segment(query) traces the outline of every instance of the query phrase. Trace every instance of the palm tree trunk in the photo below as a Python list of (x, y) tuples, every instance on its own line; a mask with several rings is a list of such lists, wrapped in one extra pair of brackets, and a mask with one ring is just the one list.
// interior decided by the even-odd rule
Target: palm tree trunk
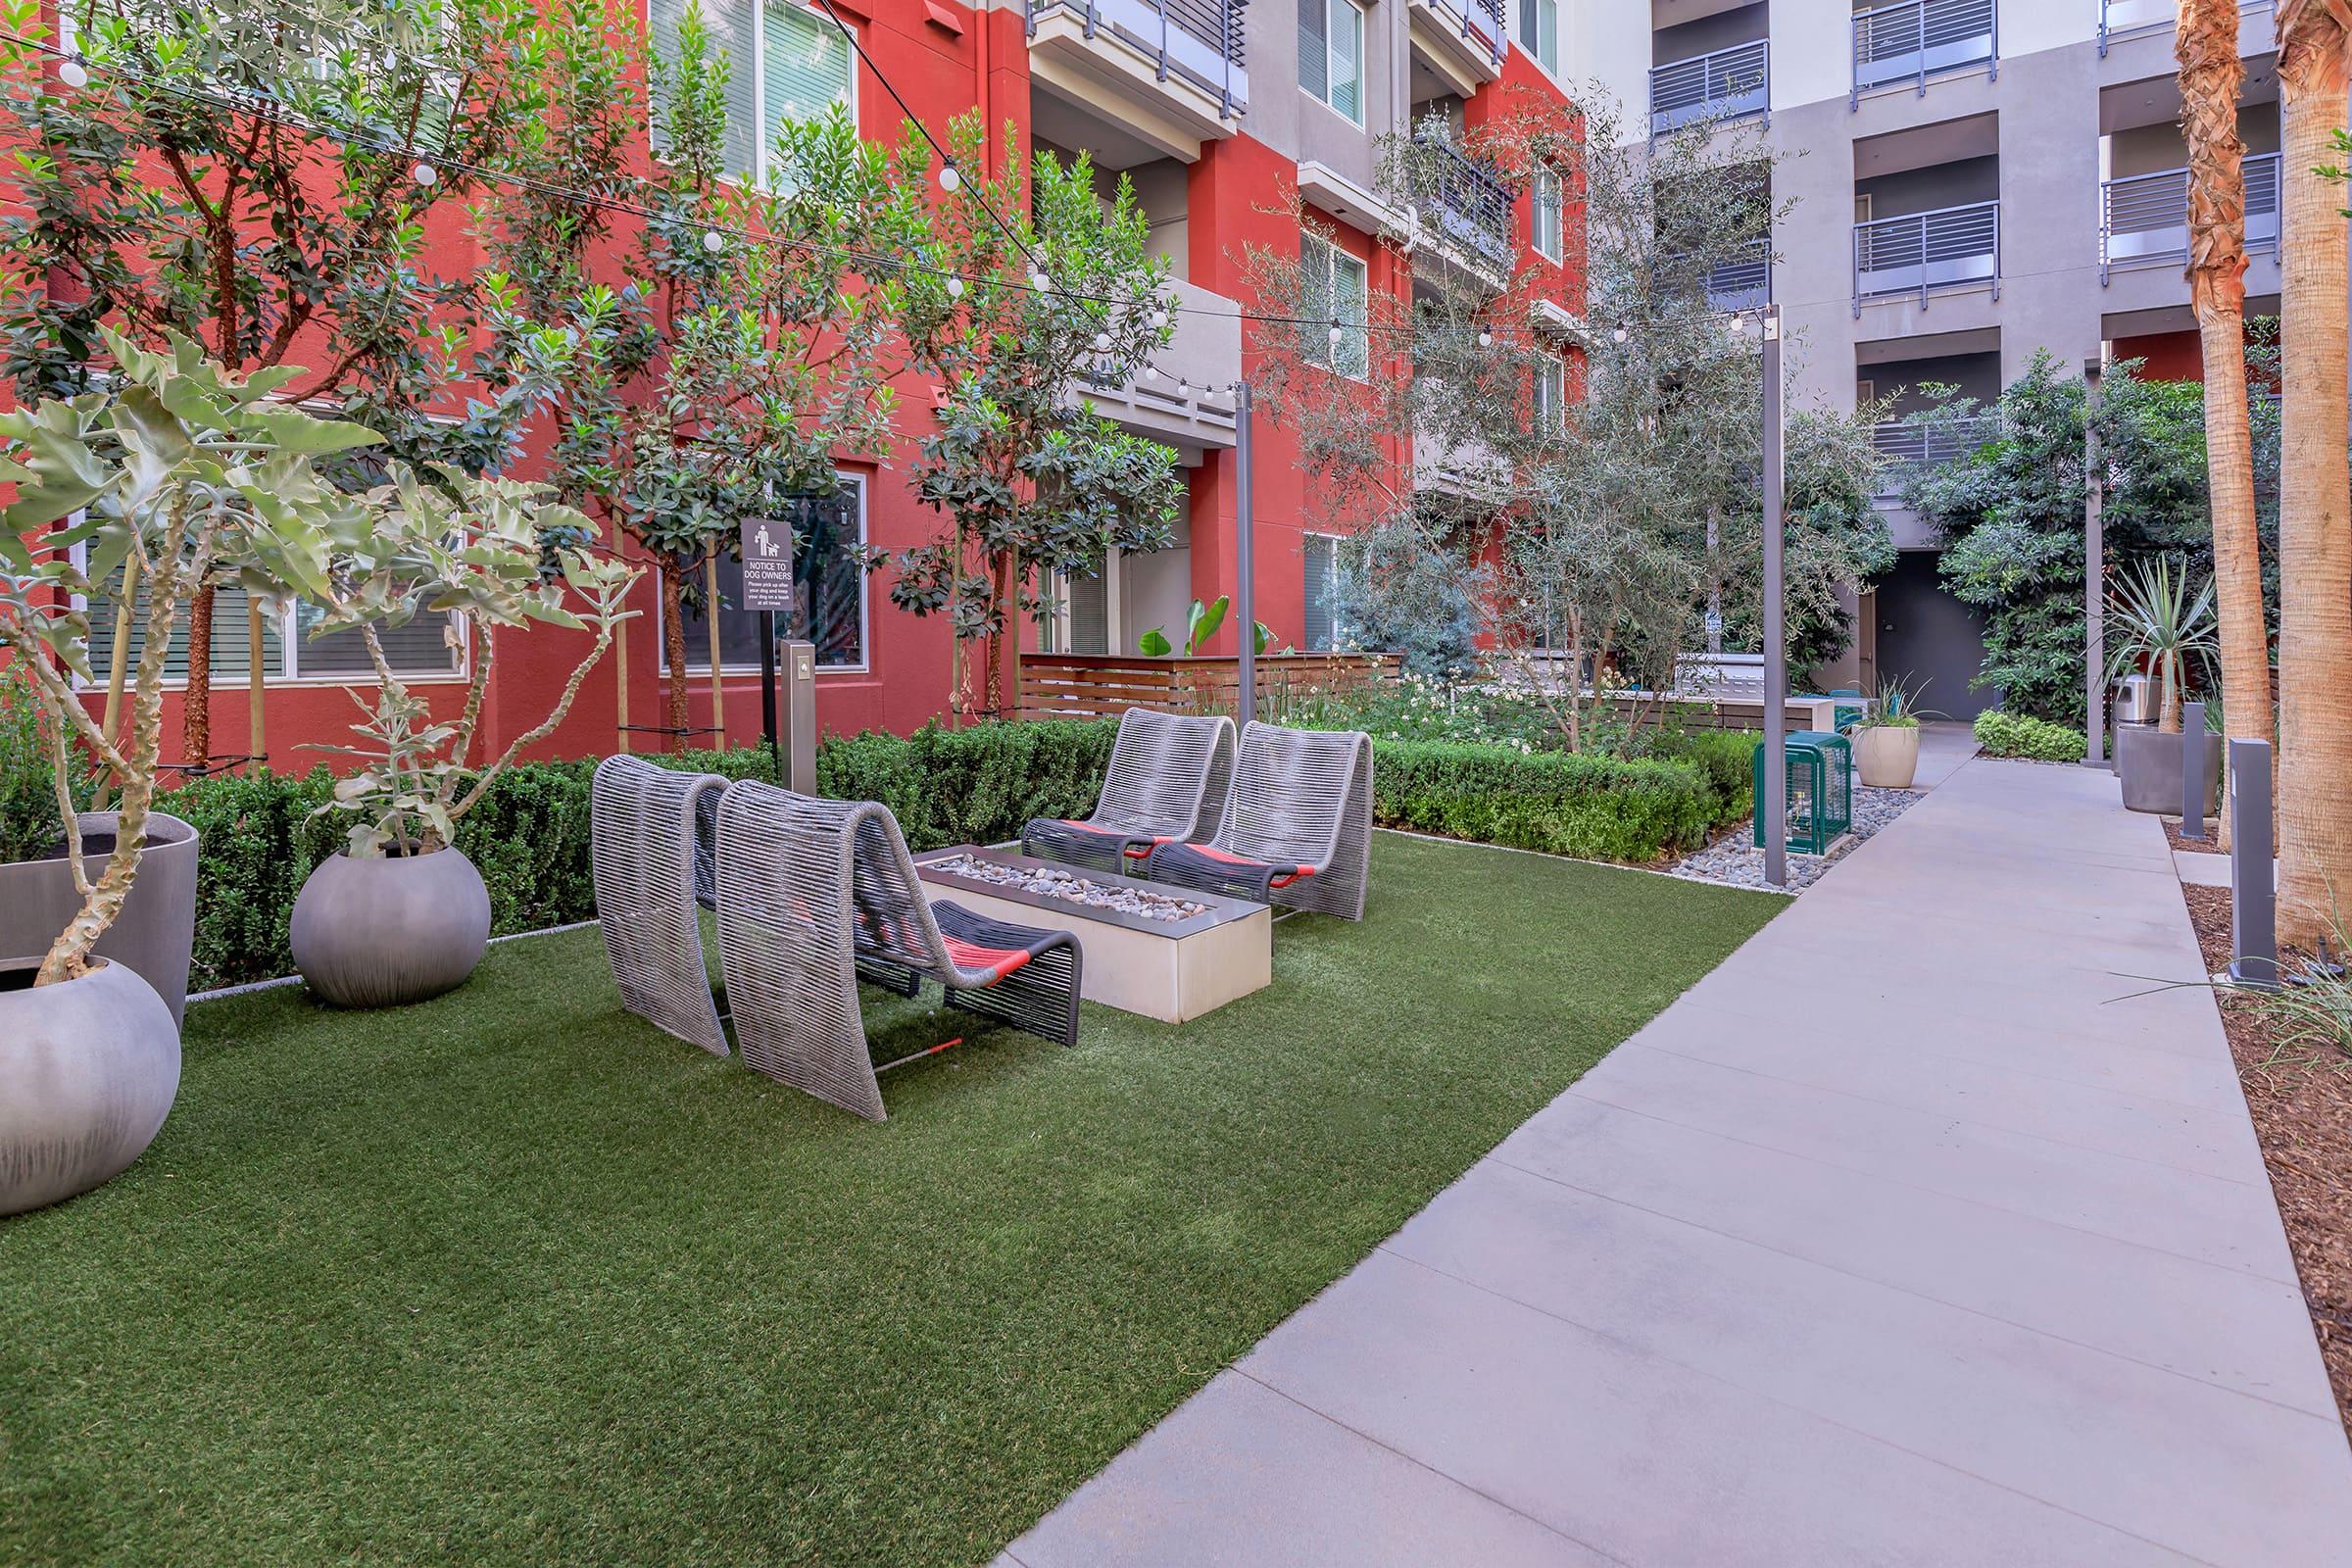
[[(2180, 0), (2176, 48), (2183, 106), (2181, 122), (2188, 148), (2189, 278), (2200, 332), (2223, 704), (2228, 735), (2269, 741), (2274, 734), (2269, 643), (2256, 514), (2244, 351), (2244, 147), (2237, 130), (2238, 98), (2245, 74), (2238, 43), (2240, 14), (2237, 0)], [(2220, 845), (2228, 848), (2229, 812), (2225, 808), (2219, 825)]]
[(2352, 0), (2281, 0), (2278, 13), (2281, 99), (2283, 421), (2280, 492), (2280, 681), (2278, 936), (2284, 944), (2312, 949), (2326, 934), (2337, 893), (2352, 899), (2352, 466), (2347, 463), (2347, 238), (2337, 186), (2313, 172), (2334, 160), (2329, 132), (2347, 122), (2347, 45), (2352, 42)]

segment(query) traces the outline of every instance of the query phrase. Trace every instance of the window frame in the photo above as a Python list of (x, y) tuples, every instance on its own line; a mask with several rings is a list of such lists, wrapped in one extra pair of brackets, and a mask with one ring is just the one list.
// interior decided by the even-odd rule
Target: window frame
[[(764, 192), (777, 190), (768, 170), (773, 138), (768, 132), (767, 86), (764, 53), (765, 11), (772, 4), (781, 11), (799, 12), (816, 20), (829, 28), (835, 27), (835, 18), (811, 0), (741, 0), (750, 7), (752, 41), (753, 165), (748, 183)], [(857, 47), (858, 25), (847, 18), (840, 18), (837, 27), (850, 51), (843, 103), (854, 126), (859, 126), (859, 55)], [(642, 0), (649, 48), (656, 38), (655, 0)], [(719, 178), (731, 184), (745, 184), (744, 177), (726, 172)], [(731, 55), (727, 56), (731, 73), (739, 65)]]
[[(1559, 34), (1562, 5), (1560, 0), (1519, 0), (1514, 9), (1512, 31), (1516, 43), (1526, 57), (1556, 83), (1559, 75)], [(1549, 8), (1551, 42), (1551, 58), (1546, 61), (1542, 51), (1544, 10)], [(1529, 25), (1532, 17), (1535, 25)]]
[(1537, 255), (1556, 266), (1565, 262), (1565, 186), (1560, 172), (1549, 164), (1539, 164), (1531, 187), (1531, 245)]
[[(871, 576), (860, 569), (858, 578), (858, 599), (860, 660), (856, 664), (816, 662), (815, 675), (870, 675), (873, 665)], [(862, 547), (869, 541), (869, 476), (856, 469), (835, 469), (836, 475), (845, 485), (857, 489), (857, 546)], [(708, 638), (695, 636), (690, 628), (687, 639), (689, 655), (684, 670), (689, 677), (709, 678), (710, 671)], [(734, 676), (759, 676), (763, 666), (756, 661), (747, 662), (722, 662), (718, 670), (722, 679)], [(661, 622), (664, 612), (658, 602), (654, 624), (662, 654), (659, 668), (665, 677), (669, 671), (665, 631)]]
[[(1314, 0), (1323, 10), (1322, 39), (1324, 52), (1323, 90), (1319, 93), (1308, 87), (1302, 78), (1298, 84), (1301, 92), (1358, 129), (1365, 128), (1368, 69), (1367, 48), (1371, 35), (1369, 9), (1361, 0)], [(1333, 87), (1335, 55), (1333, 19), (1344, 10), (1352, 18), (1354, 41), (1354, 87), (1355, 107), (1352, 113), (1333, 101)]]
[(1351, 360), (1355, 369), (1342, 365), (1328, 340), (1318, 349), (1310, 344), (1305, 361), (1333, 374), (1360, 382), (1369, 381), (1371, 368), (1369, 322), (1369, 263), (1333, 239), (1309, 229), (1301, 231), (1302, 266), (1307, 247), (1319, 247), (1327, 256), (1325, 273), (1336, 315), (1340, 310), (1338, 272), (1343, 263), (1353, 268), (1361, 282), (1359, 313), (1363, 318), (1352, 322), (1342, 319), (1343, 326), (1353, 328), (1350, 336), (1343, 339), (1357, 345)]
[(1552, 354), (1538, 354), (1536, 366), (1533, 410), (1540, 430), (1549, 435), (1564, 435), (1566, 428), (1565, 412), (1567, 405), (1566, 360)]
[[(1345, 626), (1338, 596), (1344, 566), (1343, 554), (1348, 536), (1325, 529), (1301, 528), (1302, 585), (1300, 651), (1308, 653), (1331, 653), (1345, 651)], [(1303, 560), (1307, 540), (1322, 540), (1329, 546), (1329, 564), (1326, 588), (1332, 599), (1328, 607), (1329, 641), (1325, 647), (1317, 648), (1307, 644), (1307, 623), (1312, 611), (1312, 582), (1306, 579)]]

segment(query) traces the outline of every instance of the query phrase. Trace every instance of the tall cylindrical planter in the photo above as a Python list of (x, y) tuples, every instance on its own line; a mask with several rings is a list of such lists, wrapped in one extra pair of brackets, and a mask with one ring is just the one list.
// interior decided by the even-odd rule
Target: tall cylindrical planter
[(306, 881), (291, 914), (290, 943), (294, 962), (314, 992), (330, 1004), (348, 1007), (381, 1007), (424, 1001), (461, 985), (480, 962), (489, 933), (492, 913), (486, 886), (468, 859), (453, 848), (419, 856), (360, 858), (338, 855), (320, 862)]
[[(192, 950), (200, 846), (197, 831), (184, 820), (160, 811), (150, 813), (136, 877), (118, 916), (95, 947), (95, 956), (122, 963), (150, 984), (178, 1023), (184, 1010)], [(0, 863), (0, 965), (38, 961), (82, 905), (68, 858), (61, 855), (53, 858)], [(113, 836), (119, 820), (115, 812), (86, 812), (76, 818), (86, 846)], [(106, 852), (85, 853), (86, 872), (94, 881), (104, 869)]]
[(182, 1063), (178, 1028), (169, 1006), (153, 988), (124, 962), (106, 962), (78, 978), (35, 989), (30, 983), (35, 968), (19, 966), (0, 971), (0, 1216), (37, 1208), (92, 1190), (132, 1164), (161, 1129), (175, 1097)]

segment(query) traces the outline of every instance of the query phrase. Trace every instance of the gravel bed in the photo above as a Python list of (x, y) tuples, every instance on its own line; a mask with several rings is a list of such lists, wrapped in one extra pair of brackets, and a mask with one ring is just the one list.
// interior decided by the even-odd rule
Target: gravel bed
[[(1834, 845), (1828, 856), (1791, 853), (1788, 856), (1788, 891), (1800, 891), (1818, 879), (1827, 868), (1889, 823), (1924, 797), (1924, 791), (1870, 788), (1857, 784), (1853, 790), (1851, 830)], [(1690, 856), (1672, 868), (1672, 875), (1735, 886), (1764, 888), (1763, 852), (1753, 846), (1753, 818), (1749, 818), (1705, 849)]]
[(1106, 886), (1060, 867), (1043, 866), (1031, 869), (962, 855), (926, 860), (923, 867), (992, 886), (1015, 888), (1036, 895), (1166, 922), (1184, 921), (1205, 912), (1208, 906), (1197, 901), (1149, 890)]

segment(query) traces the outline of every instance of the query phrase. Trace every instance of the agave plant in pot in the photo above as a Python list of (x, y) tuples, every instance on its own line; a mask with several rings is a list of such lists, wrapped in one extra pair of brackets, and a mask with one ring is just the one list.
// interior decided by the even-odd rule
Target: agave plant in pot
[[(352, 817), (342, 850), (314, 867), (293, 907), (288, 941), (295, 963), (315, 993), (338, 1006), (383, 1006), (422, 1001), (464, 983), (480, 960), (492, 922), (489, 894), (477, 870), (455, 844), (458, 824), (514, 760), (558, 728), (625, 618), (624, 596), (642, 571), (588, 548), (597, 531), (584, 514), (554, 501), (551, 487), (435, 467), (424, 474), (396, 464), (390, 481), (361, 498), (362, 522), (337, 535), (318, 635), (358, 626), (377, 673), (373, 703), (361, 699), (360, 745), (318, 748), (359, 761), (320, 811)], [(542, 720), (478, 767), (471, 760), (500, 638), (535, 627), (588, 631), (592, 641)], [(471, 638), (471, 666), (461, 709), (444, 718), (398, 678), (383, 651), (382, 632), (427, 613), (446, 613), (451, 639)]]
[[(197, 842), (188, 825), (154, 809), (167, 662), (183, 609), (196, 585), (231, 574), (253, 593), (277, 600), (325, 588), (326, 522), (344, 504), (314, 472), (316, 456), (378, 440), (362, 426), (316, 418), (270, 398), (296, 368), (240, 379), (204, 361), (196, 345), (175, 337), (170, 354), (151, 354), (109, 332), (104, 339), (119, 373), (112, 389), (0, 415), (0, 479), (17, 487), (0, 534), (0, 647), (38, 707), (52, 767), (63, 855), (5, 884), (13, 913), (50, 881), (64, 888), (64, 913), (36, 959), (0, 951), (0, 1215), (45, 1205), (98, 1186), (133, 1162), (160, 1129), (176, 1095), (180, 1064), (177, 1001), (184, 995)], [(115, 615), (118, 627), (138, 619), (142, 637), (124, 726), (93, 719), (76, 685), (92, 685), (87, 607), (123, 581), (134, 585)], [(108, 771), (120, 789), (120, 810), (102, 817), (76, 811), (72, 779), (81, 757)], [(109, 936), (137, 920), (154, 929), (125, 950)]]
[[(2115, 760), (2124, 806), (2136, 811), (2177, 814), (2182, 809), (2184, 769), (2191, 741), (2182, 737), (2184, 696), (2191, 673), (2209, 673), (2219, 654), (2214, 583), (2210, 577), (2193, 587), (2186, 570), (2168, 556), (2137, 561), (2111, 598), (2106, 639), (2111, 654), (2108, 680), (2144, 668), (2154, 677), (2159, 695), (2157, 724), (2119, 724), (2114, 733)], [(2210, 733), (2195, 739), (2199, 769), (2207, 779), (2204, 808), (2209, 815), (2217, 808), (2222, 754), (2221, 737)]]

